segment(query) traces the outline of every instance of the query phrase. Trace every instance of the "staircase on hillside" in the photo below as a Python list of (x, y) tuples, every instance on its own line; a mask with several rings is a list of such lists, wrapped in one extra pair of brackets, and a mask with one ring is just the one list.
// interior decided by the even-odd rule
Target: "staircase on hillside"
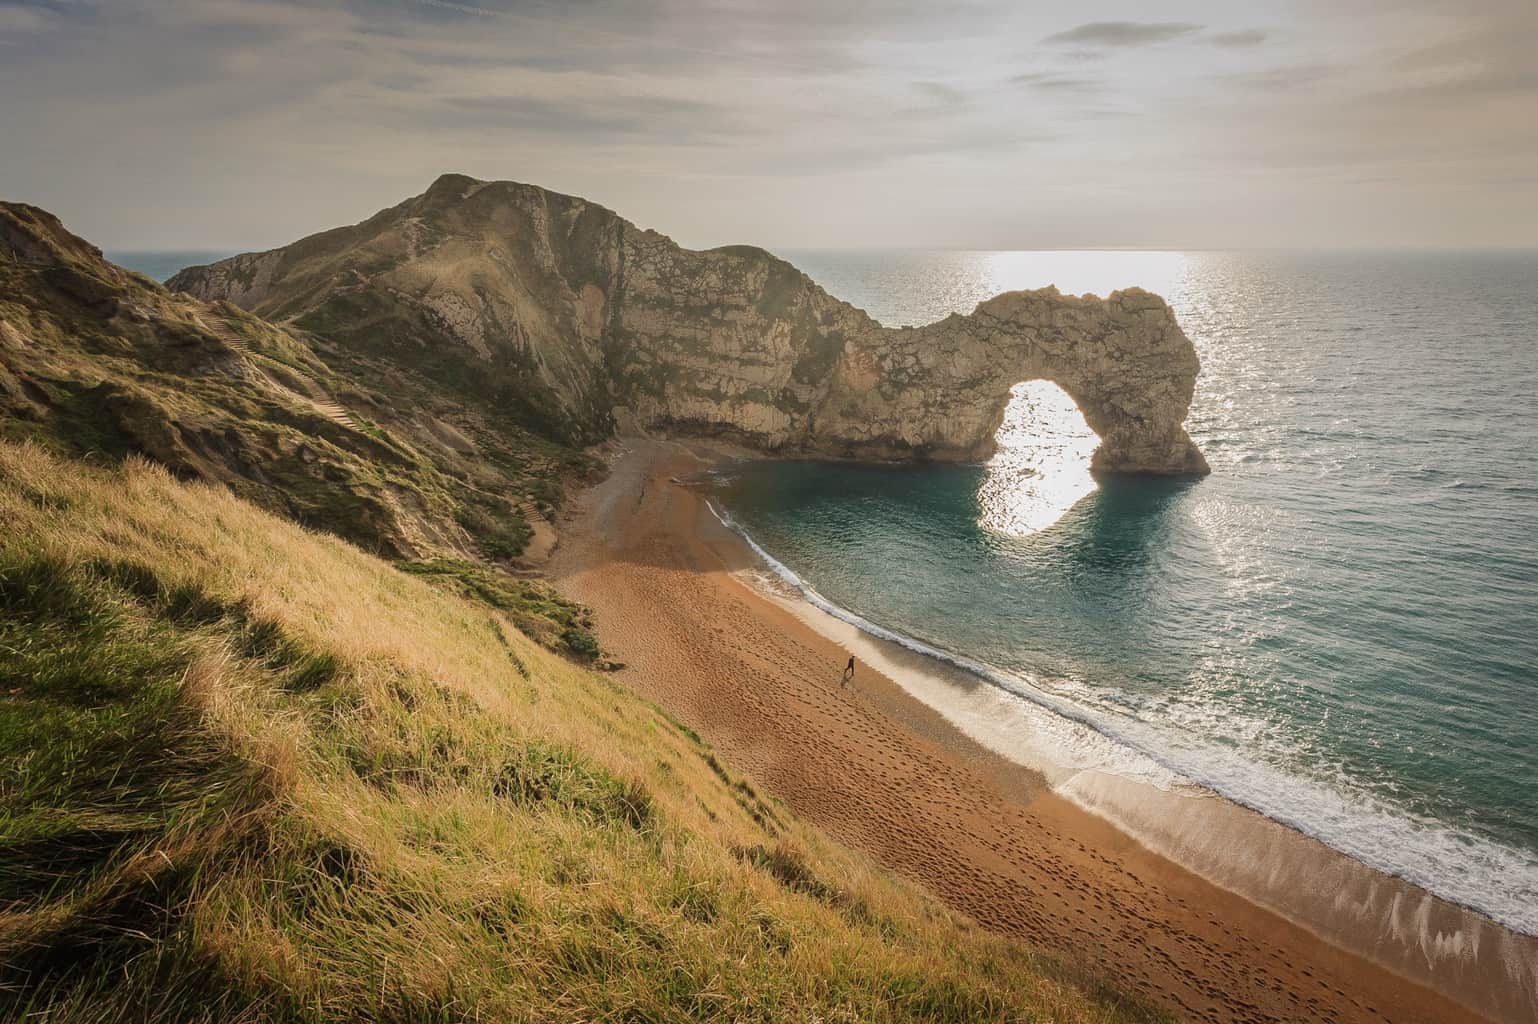
[[(304, 387), (308, 394), (302, 394), (274, 379), (259, 366), (255, 366), (258, 377), (269, 389), (296, 404), (311, 408), (329, 420), (353, 430), (361, 430), (359, 423), (340, 403), (336, 402), (314, 378), (285, 363), (284, 369)], [(250, 342), (226, 321), (219, 319), (211, 321), (201, 319), (197, 320), (201, 327), (218, 338), (249, 361), (253, 358)]]
[(549, 520), (531, 498), (526, 498), (517, 502), (515, 506), (519, 513), (531, 524), (536, 522), (551, 525)]

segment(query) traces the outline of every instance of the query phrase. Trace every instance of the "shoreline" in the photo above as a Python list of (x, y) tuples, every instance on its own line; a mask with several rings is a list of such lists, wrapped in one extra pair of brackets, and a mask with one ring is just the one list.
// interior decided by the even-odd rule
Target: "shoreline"
[[(1039, 773), (1054, 795), (1101, 819), (1143, 847), (1241, 899), (1272, 912), (1342, 950), (1359, 955), (1417, 985), (1425, 985), (1501, 1020), (1501, 1005), (1486, 997), (1506, 979), (1517, 992), (1527, 983), (1528, 995), (1503, 1019), (1532, 1020), (1531, 973), (1538, 960), (1538, 943), (1466, 906), (1442, 899), (1412, 882), (1379, 871), (1305, 833), (1198, 784), (1183, 781), (1171, 789), (1097, 770), (1066, 768), (1043, 753), (1046, 748), (1020, 736), (1035, 724), (1015, 714), (1028, 706), (1039, 718), (1055, 712), (995, 688), (969, 671), (876, 636), (805, 601), (763, 589), (763, 597), (784, 607), (817, 632), (848, 648), (915, 699), (936, 710), (954, 728), (998, 755)], [(1458, 966), (1465, 958), (1476, 959), (1487, 942), (1504, 946), (1500, 959), (1527, 966), (1527, 980), (1517, 971), (1499, 979), (1489, 963)]]
[[(782, 594), (751, 579), (766, 570), (743, 537), (722, 524), (700, 494), (679, 482), (725, 457), (715, 449), (633, 438), (605, 482), (583, 494), (549, 566), (560, 588), (592, 607), (605, 643), (626, 665), (623, 681), (696, 728), (796, 812), (988, 926), (1060, 953), (1073, 951), (1121, 987), (1203, 1020), (1530, 1020), (1538, 1009), (1538, 942), (1363, 865), (1304, 835), (1213, 794), (1174, 792), (1093, 771), (1063, 771), (1031, 737), (1030, 717), (1011, 713), (1013, 697), (952, 666), (864, 632), (796, 595)], [(854, 689), (840, 689), (837, 670), (850, 652), (862, 663)]]
[[(914, 697), (941, 712), (952, 725), (999, 754), (1049, 775), (1056, 790), (1185, 866), (1196, 868), (1157, 824), (1169, 817), (1145, 813), (1149, 803), (1182, 819), (1205, 805), (1190, 801), (1210, 799), (1237, 806), (1236, 814), (1251, 814), (1364, 870), (1371, 881), (1385, 878), (1404, 885), (1415, 898), (1431, 896), (1450, 934), (1495, 928), (1512, 933), (1520, 940), (1538, 940), (1538, 933), (1504, 921), (1479, 906), (1436, 892), (1433, 886), (1351, 854), (1329, 839), (1183, 772), (1047, 694), (1018, 689), (1030, 685), (1021, 680), (1005, 681), (990, 667), (889, 629), (827, 599), (770, 554), (724, 509), (705, 499), (714, 517), (742, 539), (767, 566), (767, 572), (743, 574), (770, 598), (783, 604), (820, 633), (847, 646), (865, 636), (877, 665)], [(1216, 865), (1198, 873), (1289, 916), (1289, 907), (1272, 899), (1254, 882), (1239, 885), (1239, 876)], [(988, 709), (1008, 718), (1014, 728), (1002, 734), (993, 722), (943, 697), (946, 690), (991, 696)], [(1077, 732), (1077, 747), (1089, 736), (1094, 746), (1113, 751), (1106, 759), (1120, 762), (1116, 768), (1104, 768), (1082, 750), (1064, 752), (1060, 736)], [(1033, 729), (1053, 737), (1043, 744), (1022, 735)], [(1128, 791), (1120, 801), (1111, 797), (1118, 787)], [(1454, 920), (1457, 912), (1466, 912), (1467, 920)], [(1128, 764), (1129, 756), (1145, 765)]]

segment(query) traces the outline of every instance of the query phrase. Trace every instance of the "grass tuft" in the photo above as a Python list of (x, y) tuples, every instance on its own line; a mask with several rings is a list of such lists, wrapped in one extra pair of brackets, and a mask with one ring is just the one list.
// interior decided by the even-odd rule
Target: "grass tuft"
[(590, 620), (586, 609), (562, 596), (543, 580), (514, 577), (499, 569), (454, 559), (435, 559), (430, 561), (401, 563), (400, 569), (429, 580), (449, 591), (481, 602), (494, 609), (506, 613), (519, 629), (548, 649), (566, 654), (584, 662), (596, 659), (601, 653), (597, 640), (589, 630)]
[(765, 871), (781, 884), (794, 891), (802, 893), (831, 906), (842, 906), (849, 902), (848, 894), (822, 880), (810, 868), (801, 853), (777, 842), (772, 848), (757, 844), (751, 847), (738, 847), (733, 852), (743, 861)]
[(237, 605), (231, 614), (239, 624), (235, 637), (236, 645), (242, 654), (260, 661), (267, 667), (284, 675), (283, 686), (292, 692), (304, 692), (317, 689), (331, 682), (340, 672), (340, 664), (336, 655), (328, 651), (315, 650), (290, 635), (278, 620), (254, 615), (246, 607)]
[(639, 831), (649, 831), (655, 823), (657, 810), (644, 786), (634, 780), (623, 782), (567, 748), (536, 742), (525, 746), (516, 757), (502, 764), (492, 788), (496, 795), (524, 805), (555, 804), (596, 824), (620, 824)]

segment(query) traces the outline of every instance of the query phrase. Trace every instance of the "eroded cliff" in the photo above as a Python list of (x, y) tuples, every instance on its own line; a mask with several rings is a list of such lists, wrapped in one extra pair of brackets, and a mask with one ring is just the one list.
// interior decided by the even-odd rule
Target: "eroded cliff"
[(641, 424), (677, 433), (721, 434), (769, 452), (858, 458), (976, 460), (988, 455), (1014, 383), (1050, 379), (1073, 397), (1102, 442), (1093, 465), (1099, 474), (1203, 474), (1208, 466), (1183, 429), (1199, 367), (1196, 353), (1163, 300), (1135, 288), (1104, 298), (1062, 296), (1055, 289), (1001, 294), (973, 311), (919, 328), (887, 329), (769, 253), (745, 245), (694, 252), (584, 200), (528, 185), (445, 175), (426, 192), (355, 226), (329, 231), (283, 248), (184, 271), (169, 284), (205, 299), (227, 299), (272, 319), (290, 319), (319, 335), (514, 408), (527, 422), (574, 441), (604, 436), (617, 409), (629, 409)]

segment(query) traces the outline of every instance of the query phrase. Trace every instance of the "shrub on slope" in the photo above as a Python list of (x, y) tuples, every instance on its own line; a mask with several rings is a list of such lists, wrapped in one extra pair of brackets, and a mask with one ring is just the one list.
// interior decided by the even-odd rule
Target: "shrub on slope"
[(451, 595), (329, 536), (306, 532), (213, 487), (184, 483), (133, 458), (113, 472), (56, 459), (35, 446), (0, 442), (0, 1020), (1001, 1021), (1114, 1021), (1145, 1015), (1057, 964), (974, 928), (793, 820), (657, 709), (528, 640), (497, 608)]

